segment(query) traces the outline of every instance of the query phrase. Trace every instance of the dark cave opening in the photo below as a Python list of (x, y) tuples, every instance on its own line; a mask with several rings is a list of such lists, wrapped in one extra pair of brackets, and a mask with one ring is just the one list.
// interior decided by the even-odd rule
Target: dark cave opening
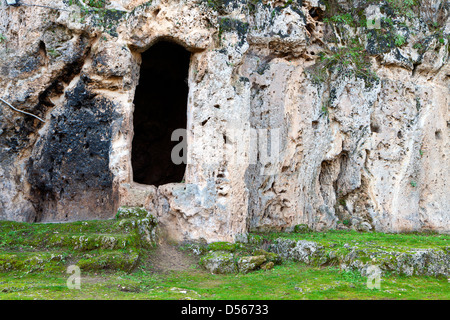
[(132, 145), (132, 156), (133, 180), (138, 183), (158, 186), (163, 184), (182, 181), (184, 176), (186, 163), (176, 164), (171, 159), (172, 149), (182, 141), (171, 141), (173, 131), (177, 129), (186, 129), (187, 120), (188, 74), (191, 53), (181, 46), (172, 42), (160, 41), (154, 45), (142, 54), (142, 60), (139, 83), (136, 89), (134, 101), (135, 108), (133, 116), (134, 135)]

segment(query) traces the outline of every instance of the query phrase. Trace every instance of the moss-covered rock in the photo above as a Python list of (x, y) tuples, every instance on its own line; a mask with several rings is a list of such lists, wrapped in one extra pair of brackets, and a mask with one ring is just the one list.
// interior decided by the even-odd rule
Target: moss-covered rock
[(146, 211), (141, 209), (127, 208), (119, 210), (119, 220), (93, 221), (84, 221), (54, 224), (48, 223), (13, 223), (0, 221), (0, 249), (2, 253), (0, 257), (0, 272), (19, 271), (33, 272), (37, 270), (41, 272), (55, 270), (64, 271), (68, 264), (78, 264), (84, 270), (98, 270), (102, 269), (127, 271), (136, 265), (139, 258), (139, 254), (149, 246), (153, 246), (156, 241), (156, 219)]
[(136, 247), (136, 241), (131, 235), (115, 234), (107, 234), (103, 235), (99, 234), (74, 235), (66, 234), (56, 234), (47, 239), (46, 246), (54, 248), (57, 247), (64, 248), (68, 248), (80, 251), (86, 251), (100, 249), (123, 249), (129, 247)]
[(263, 255), (266, 257), (266, 261), (274, 263), (276, 265), (278, 265), (282, 263), (282, 258), (277, 254), (273, 252), (268, 252), (262, 249), (256, 249), (251, 253), (256, 256)]
[(272, 251), (278, 254), (285, 259), (293, 259), (297, 261), (301, 261), (307, 263), (309, 263), (313, 257), (313, 256), (317, 254), (319, 249), (323, 247), (316, 242), (303, 240), (296, 241), (289, 239), (278, 238), (274, 240), (270, 247)]
[(111, 270), (131, 271), (137, 264), (139, 259), (139, 253), (132, 251), (128, 252), (118, 251), (111, 251), (94, 255), (88, 254), (78, 261), (77, 265), (81, 270), (88, 271)]
[(200, 259), (200, 265), (201, 265), (210, 272), (216, 274), (221, 274), (238, 273), (238, 268), (235, 259), (234, 255), (230, 252), (224, 251), (211, 251), (205, 256)]
[(0, 272), (19, 271), (24, 271), (29, 273), (39, 271), (48, 271), (57, 269), (62, 271), (64, 261), (66, 255), (54, 253), (44, 252), (34, 252), (32, 253), (6, 253), (0, 254)]
[(260, 255), (256, 256), (244, 256), (240, 258), (239, 259), (237, 265), (238, 263), (239, 272), (244, 274), (256, 269), (261, 266), (265, 261), (266, 263), (266, 257), (263, 255)]
[(408, 247), (397, 247), (393, 250), (376, 244), (376, 242), (363, 244), (357, 243), (351, 245), (348, 243), (338, 245), (334, 243), (327, 244), (324, 242), (318, 243), (314, 241), (296, 240), (281, 238), (276, 238), (270, 246), (270, 250), (277, 253), (285, 259), (304, 262), (309, 265), (320, 266), (326, 265), (331, 266), (339, 265), (342, 270), (358, 270), (363, 274), (368, 267), (372, 265), (378, 266), (381, 270), (409, 276), (416, 275), (441, 276), (448, 277), (450, 268), (450, 256), (445, 247), (423, 248), (419, 249)]
[(0, 235), (0, 245), (11, 250), (15, 248), (30, 249), (34, 250), (38, 249), (61, 248), (72, 250), (93, 250), (101, 248), (118, 249), (137, 245), (130, 233), (119, 228), (114, 220), (107, 220), (105, 221), (84, 221), (65, 223), (37, 223), (33, 224), (29, 223), (15, 223), (13, 224), (0, 221), (0, 228), (2, 232)]
[(264, 263), (259, 267), (263, 270), (268, 270), (273, 269), (274, 265), (274, 263), (269, 261), (269, 262)]
[(120, 207), (117, 213), (115, 218), (119, 220), (115, 225), (120, 229), (134, 235), (141, 246), (146, 248), (155, 246), (157, 241), (157, 225), (158, 227), (157, 219), (143, 207)]

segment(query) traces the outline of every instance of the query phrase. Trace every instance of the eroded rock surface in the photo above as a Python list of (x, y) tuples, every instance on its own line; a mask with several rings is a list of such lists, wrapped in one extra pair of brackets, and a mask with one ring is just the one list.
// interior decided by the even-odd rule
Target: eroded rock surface
[[(207, 1), (139, 0), (99, 1), (97, 6), (82, 5), (79, 1), (51, 1), (35, 0), (35, 4), (56, 8), (0, 5), (0, 97), (17, 108), (43, 118), (45, 122), (15, 111), (2, 102), (0, 111), (0, 219), (23, 221), (65, 221), (113, 217), (121, 205), (143, 206), (158, 217), (161, 226), (176, 240), (232, 241), (252, 230), (290, 230), (302, 223), (315, 230), (347, 227), (388, 232), (432, 230), (442, 232), (450, 231), (449, 168), (449, 36), (448, 2), (422, 0), (422, 10), (383, 1), (370, 5), (361, 1), (329, 1), (331, 8), (318, 1)], [(189, 155), (184, 180), (159, 186), (137, 184), (133, 180), (132, 159), (134, 93), (138, 84), (142, 53), (160, 40), (176, 42), (191, 53), (188, 79), (187, 138)], [(362, 23), (361, 17), (380, 25), (378, 29)], [(352, 7), (359, 15), (345, 15)]]

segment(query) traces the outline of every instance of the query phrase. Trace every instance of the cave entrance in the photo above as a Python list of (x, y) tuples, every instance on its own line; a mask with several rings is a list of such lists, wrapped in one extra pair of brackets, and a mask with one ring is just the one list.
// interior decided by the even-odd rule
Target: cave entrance
[(191, 53), (181, 46), (172, 42), (160, 41), (143, 53), (141, 66), (139, 83), (136, 89), (134, 104), (135, 108), (133, 118), (134, 134), (132, 144), (132, 160), (133, 180), (138, 183), (158, 186), (163, 184), (182, 181), (186, 167), (186, 163), (176, 164), (171, 159), (172, 149), (182, 141), (171, 141), (172, 133), (177, 129), (186, 129), (187, 121), (188, 73)]

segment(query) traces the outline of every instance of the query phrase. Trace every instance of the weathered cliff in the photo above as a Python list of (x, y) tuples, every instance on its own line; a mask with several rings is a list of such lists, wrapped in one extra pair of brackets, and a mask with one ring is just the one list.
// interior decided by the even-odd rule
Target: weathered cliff
[[(16, 108), (37, 115), (45, 122), (16, 111), (3, 102), (0, 109), (0, 219), (23, 221), (65, 221), (113, 217), (119, 205), (144, 206), (156, 215), (171, 237), (178, 239), (232, 240), (250, 230), (289, 230), (301, 223), (317, 230), (349, 227), (391, 232), (432, 230), (442, 232), (450, 231), (449, 168), (449, 37), (448, 2), (430, 0), (340, 1), (259, 1), (255, 0), (167, 1), (45, 1), (35, 0), (36, 6), (0, 6), (0, 97)], [(183, 179), (160, 185), (145, 185), (134, 182), (132, 154), (137, 87), (143, 71), (142, 54), (161, 41), (174, 42), (190, 52), (186, 114), (188, 161)], [(174, 87), (166, 97), (181, 95)], [(145, 149), (147, 145), (134, 145), (134, 150)]]

